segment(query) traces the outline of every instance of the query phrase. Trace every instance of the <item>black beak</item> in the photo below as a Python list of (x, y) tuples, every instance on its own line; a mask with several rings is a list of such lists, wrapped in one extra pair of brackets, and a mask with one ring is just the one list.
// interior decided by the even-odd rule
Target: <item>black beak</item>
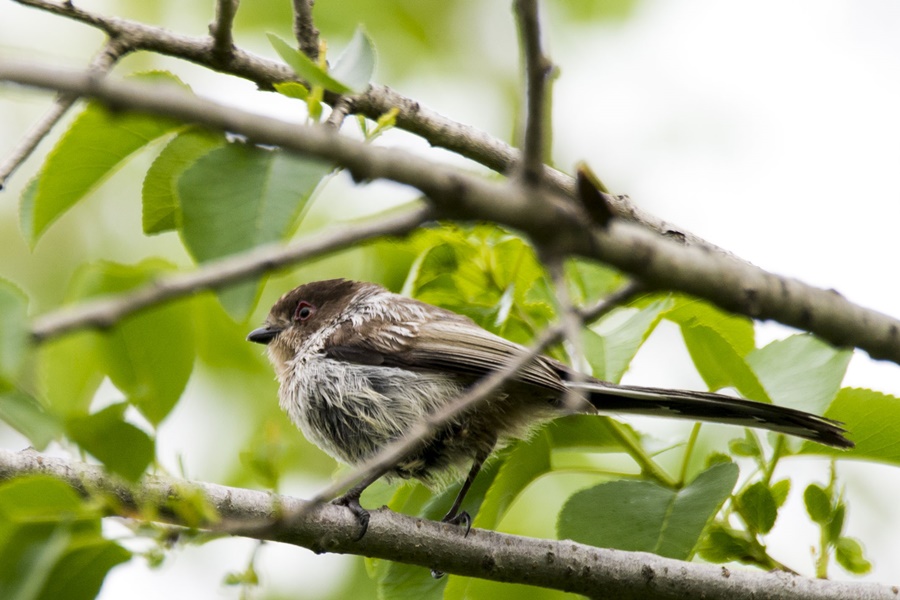
[(264, 326), (251, 331), (246, 338), (249, 341), (262, 344), (267, 344), (273, 340), (283, 329), (269, 326)]

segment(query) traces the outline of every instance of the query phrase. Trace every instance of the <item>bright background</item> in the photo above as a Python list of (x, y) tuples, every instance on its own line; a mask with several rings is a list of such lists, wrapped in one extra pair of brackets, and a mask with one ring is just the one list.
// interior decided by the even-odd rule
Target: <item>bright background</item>
[[(626, 193), (642, 208), (691, 231), (765, 269), (839, 292), (862, 305), (900, 317), (900, 284), (895, 274), (896, 230), (900, 217), (900, 34), (900, 5), (891, 0), (731, 0), (656, 0), (601, 2), (572, 0), (543, 3), (547, 51), (561, 70), (554, 89), (554, 162), (563, 171), (585, 159), (615, 193)], [(377, 80), (458, 121), (470, 123), (508, 141), (514, 128), (519, 66), (510, 2), (360, 1), (317, 0), (318, 27), (336, 49), (343, 46), (358, 21), (365, 25), (380, 53)], [(190, 264), (173, 235), (152, 238), (139, 236), (140, 169), (126, 167), (87, 201), (55, 224), (32, 253), (17, 230), (18, 195), (53, 143), (46, 140), (0, 196), (0, 276), (18, 283), (36, 299), (36, 314), (58, 305), (76, 263), (90, 256), (130, 262), (152, 253)], [(190, 476), (229, 483), (228, 464), (250, 437), (238, 395), (199, 374), (192, 380), (186, 397), (162, 427), (157, 447), (164, 464), (173, 469), (180, 454)], [(138, 559), (111, 572), (101, 597), (236, 598), (238, 591), (221, 585), (223, 572), (243, 569), (253, 545), (242, 539), (175, 551), (160, 570), (149, 572)], [(839, 464), (849, 503), (848, 534), (862, 539), (874, 564), (871, 580), (897, 584), (900, 558), (896, 543), (900, 473), (896, 468), (848, 462)], [(0, 0), (0, 54), (82, 68), (103, 40), (93, 29)], [(355, 559), (270, 544), (261, 549), (260, 571), (271, 598), (303, 591), (305, 597), (339, 597), (350, 579), (363, 577)], [(768, 541), (776, 558), (809, 574), (813, 568), (809, 550), (818, 535), (803, 513), (801, 491), (810, 480), (826, 481), (826, 460), (793, 458), (778, 475), (795, 478), (788, 514), (783, 514)], [(211, 74), (184, 62), (139, 55), (128, 58), (116, 73), (160, 67), (173, 70), (202, 94), (256, 111), (302, 121), (294, 106), (273, 94), (261, 98), (247, 82)], [(674, 327), (664, 323), (637, 356), (626, 382), (703, 389)], [(140, 20), (192, 35), (205, 33), (213, 2), (80, 1), (83, 8)], [(322, 194), (304, 228), (318, 227), (333, 212), (373, 210), (412, 196), (409, 191), (382, 183), (357, 191), (339, 177)], [(274, 58), (264, 35), (269, 30), (290, 38), (290, 1), (245, 2), (238, 15), (237, 45)], [(4, 87), (0, 89), (0, 155), (5, 155), (49, 104), (49, 95)], [(869, 387), (900, 397), (900, 367), (856, 354), (844, 385)], [(331, 465), (321, 461), (318, 475), (286, 481), (285, 492), (307, 495), (327, 481)], [(787, 328), (762, 323), (758, 330), (761, 343), (789, 334)], [(433, 153), (423, 142), (398, 133), (383, 140)], [(3, 447), (22, 448), (23, 438), (0, 428)], [(274, 384), (257, 393), (258, 401), (275, 403)], [(336, 275), (354, 276), (353, 265), (335, 262)], [(145, 168), (153, 153), (144, 153), (133, 160)], [(117, 397), (109, 385), (98, 402)], [(664, 437), (667, 426), (646, 425)]]

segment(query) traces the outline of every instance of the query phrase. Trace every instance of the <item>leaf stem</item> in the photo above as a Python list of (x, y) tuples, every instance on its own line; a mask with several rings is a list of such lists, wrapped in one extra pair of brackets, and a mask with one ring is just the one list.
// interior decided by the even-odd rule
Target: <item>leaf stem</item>
[(687, 473), (691, 457), (697, 441), (702, 424), (698, 422), (694, 424), (684, 453), (681, 469), (678, 480), (678, 487), (684, 486), (686, 482)]
[(625, 426), (612, 419), (608, 419), (607, 422), (614, 437), (622, 445), (624, 449), (635, 461), (640, 466), (642, 473), (648, 476), (669, 489), (678, 489), (682, 486), (676, 481), (657, 464), (628, 430)]

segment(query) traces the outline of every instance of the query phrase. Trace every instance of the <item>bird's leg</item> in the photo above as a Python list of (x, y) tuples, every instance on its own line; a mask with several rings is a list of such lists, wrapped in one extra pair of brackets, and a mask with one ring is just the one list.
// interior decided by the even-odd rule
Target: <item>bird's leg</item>
[(471, 516), (465, 511), (460, 511), (461, 506), (470, 488), (491, 451), (486, 452), (481, 452), (475, 456), (472, 466), (460, 490), (447, 514), (442, 518), (442, 522), (465, 526), (465, 536), (467, 536), (471, 528)]
[(333, 504), (347, 507), (353, 514), (356, 518), (360, 527), (360, 531), (353, 541), (359, 541), (365, 534), (368, 527), (370, 516), (368, 511), (362, 507), (359, 501), (361, 495), (371, 482), (364, 482), (347, 491), (346, 493), (332, 501)]

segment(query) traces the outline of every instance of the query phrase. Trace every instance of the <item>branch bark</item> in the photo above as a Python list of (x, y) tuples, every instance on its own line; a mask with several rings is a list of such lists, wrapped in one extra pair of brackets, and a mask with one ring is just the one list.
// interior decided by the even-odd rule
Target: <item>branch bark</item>
[(413, 186), (427, 195), (442, 217), (493, 221), (522, 231), (532, 237), (536, 243), (561, 253), (576, 254), (606, 262), (632, 275), (650, 287), (684, 292), (708, 300), (724, 309), (758, 319), (771, 319), (815, 334), (838, 347), (858, 347), (876, 358), (900, 363), (900, 320), (854, 304), (835, 292), (814, 287), (764, 271), (728, 255), (672, 242), (631, 223), (616, 219), (606, 227), (592, 226), (590, 217), (570, 199), (547, 192), (540, 203), (518, 186), (484, 179), (396, 148), (375, 147), (340, 136), (328, 127), (297, 125), (231, 108), (173, 89), (157, 89), (140, 83), (97, 80), (89, 74), (8, 61), (0, 65), (0, 80), (93, 97), (113, 107), (163, 115), (246, 136), (260, 143), (276, 145), (299, 154), (316, 157), (344, 166), (358, 180), (387, 179)]
[[(328, 504), (318, 506), (290, 524), (277, 517), (285, 509), (299, 513), (307, 503), (298, 499), (258, 491), (149, 475), (137, 486), (127, 486), (95, 466), (43, 455), (31, 450), (17, 453), (0, 449), (0, 481), (31, 474), (45, 474), (66, 482), (81, 494), (100, 493), (116, 497), (118, 515), (133, 518), (136, 509), (156, 508), (159, 521), (184, 526), (168, 506), (191, 489), (201, 491), (218, 512), (231, 533), (238, 532), (240, 523), (247, 523), (255, 538), (301, 546), (316, 551), (352, 554), (394, 560), (454, 574), (506, 582), (528, 584), (597, 597), (635, 599), (652, 597), (662, 600), (701, 597), (711, 600), (747, 600), (759, 598), (801, 600), (897, 600), (898, 588), (873, 583), (848, 583), (806, 578), (785, 573), (765, 573), (683, 562), (648, 554), (596, 548), (568, 541), (544, 540), (474, 529), (465, 538), (457, 527), (405, 516), (383, 509), (372, 511), (369, 530), (360, 542), (353, 541), (359, 525), (348, 509)], [(273, 524), (264, 531), (255, 526), (260, 519)], [(222, 524), (205, 524), (204, 529), (221, 530)]]
[(214, 289), (307, 259), (352, 246), (379, 236), (406, 234), (432, 217), (430, 207), (421, 207), (397, 215), (393, 215), (352, 226), (344, 226), (309, 237), (288, 245), (279, 244), (257, 248), (249, 252), (210, 262), (192, 272), (180, 273), (163, 278), (135, 292), (89, 302), (49, 314), (37, 319), (32, 328), (32, 338), (41, 341), (81, 328), (108, 328), (126, 316), (146, 307), (159, 304), (203, 290)]
[[(178, 58), (252, 81), (262, 89), (272, 90), (273, 83), (292, 80), (294, 76), (288, 65), (251, 54), (237, 47), (223, 60), (215, 55), (209, 38), (183, 35), (165, 29), (115, 17), (108, 17), (80, 8), (69, 2), (54, 2), (50, 0), (12, 0), (18, 3), (78, 21), (101, 30), (125, 44), (132, 50), (144, 50)], [(352, 112), (362, 114), (374, 120), (392, 109), (397, 109), (396, 126), (425, 139), (433, 146), (444, 148), (501, 173), (512, 173), (520, 161), (520, 153), (513, 147), (472, 126), (448, 119), (418, 102), (385, 86), (371, 85), (367, 92), (354, 97)], [(724, 252), (721, 248), (688, 231), (640, 209), (626, 196), (609, 195), (607, 200), (620, 218), (633, 221), (663, 236), (683, 244)], [(573, 178), (555, 169), (544, 166), (544, 180), (551, 189), (571, 197), (576, 193)], [(334, 101), (333, 97), (326, 95), (326, 101)]]

